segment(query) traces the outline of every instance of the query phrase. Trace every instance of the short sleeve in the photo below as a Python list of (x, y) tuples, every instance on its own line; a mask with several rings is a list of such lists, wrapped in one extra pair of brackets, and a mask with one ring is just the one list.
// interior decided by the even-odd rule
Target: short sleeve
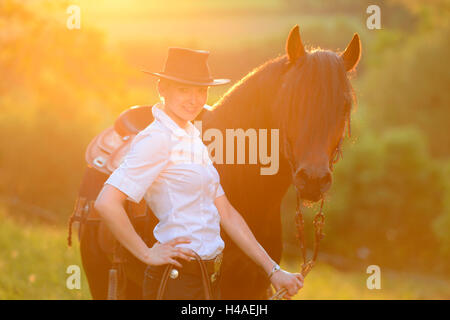
[(153, 131), (152, 132), (140, 133), (133, 140), (129, 151), (119, 167), (113, 172), (105, 183), (115, 187), (127, 195), (134, 202), (139, 203), (142, 199), (148, 189), (160, 173), (168, 164), (170, 147), (169, 148), (170, 138), (165, 132)]
[(216, 191), (215, 199), (216, 198), (217, 198), (225, 194), (225, 193), (220, 183), (219, 184), (219, 185)]

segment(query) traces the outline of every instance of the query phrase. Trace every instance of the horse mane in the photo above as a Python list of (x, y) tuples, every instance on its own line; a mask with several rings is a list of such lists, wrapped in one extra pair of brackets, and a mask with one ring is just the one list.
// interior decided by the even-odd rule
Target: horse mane
[(283, 72), (287, 65), (287, 55), (279, 56), (264, 63), (251, 71), (229, 89), (213, 106), (214, 112), (217, 113), (216, 119), (221, 120), (213, 125), (217, 128), (232, 128), (236, 127), (245, 128), (268, 128), (270, 121), (267, 117), (266, 108), (263, 108), (274, 98), (273, 92), (277, 87)]
[[(302, 121), (305, 133), (319, 130), (321, 134), (325, 134), (337, 121), (350, 113), (356, 99), (342, 60), (336, 52), (315, 48), (291, 65), (286, 55), (279, 56), (264, 63), (251, 71), (231, 87), (213, 107), (216, 114), (214, 127), (219, 129), (228, 128), (280, 128), (280, 133), (284, 132), (290, 120)], [(278, 113), (277, 120), (272, 116)]]

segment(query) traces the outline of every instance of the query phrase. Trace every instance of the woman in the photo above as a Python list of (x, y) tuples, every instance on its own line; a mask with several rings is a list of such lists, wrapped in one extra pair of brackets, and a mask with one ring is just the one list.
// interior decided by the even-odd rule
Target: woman
[[(155, 298), (163, 270), (169, 263), (178, 270), (170, 274), (171, 278), (167, 283), (165, 299), (205, 299), (202, 287), (201, 270), (195, 257), (200, 257), (208, 273), (208, 279), (212, 282), (213, 298), (220, 299), (219, 268), (224, 243), (220, 236), (220, 225), (227, 232), (232, 240), (256, 263), (264, 269), (276, 290), (286, 288), (288, 292), (285, 298), (290, 299), (304, 285), (301, 274), (293, 274), (280, 269), (256, 240), (243, 218), (229, 202), (220, 184), (219, 176), (211, 161), (198, 131), (191, 122), (198, 116), (207, 102), (208, 87), (228, 83), (228, 79), (211, 79), (207, 62), (208, 52), (179, 48), (170, 48), (164, 71), (160, 73), (146, 72), (159, 77), (158, 88), (162, 103), (151, 107), (155, 120), (135, 137), (129, 152), (120, 166), (107, 180), (95, 203), (95, 207), (119, 242), (138, 259), (148, 265), (145, 277), (144, 298)], [(124, 203), (127, 198), (137, 203), (144, 199), (160, 221), (153, 231), (158, 242), (150, 249), (135, 231), (124, 209)]]

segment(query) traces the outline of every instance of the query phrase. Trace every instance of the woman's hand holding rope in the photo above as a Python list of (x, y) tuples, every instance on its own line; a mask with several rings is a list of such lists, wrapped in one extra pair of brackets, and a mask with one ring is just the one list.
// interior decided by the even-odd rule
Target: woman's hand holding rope
[(290, 273), (281, 269), (271, 275), (270, 280), (272, 284), (277, 292), (284, 287), (287, 291), (283, 298), (291, 300), (294, 295), (303, 287), (303, 283), (304, 277), (299, 273)]

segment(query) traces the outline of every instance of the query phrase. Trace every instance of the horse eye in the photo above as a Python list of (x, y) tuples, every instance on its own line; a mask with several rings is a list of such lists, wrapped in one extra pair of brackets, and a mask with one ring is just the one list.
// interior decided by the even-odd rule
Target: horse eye
[(351, 106), (353, 105), (349, 102), (346, 102), (344, 105), (343, 111), (343, 115), (346, 119), (347, 118), (351, 111)]
[(343, 139), (342, 137), (337, 144), (337, 145), (334, 150), (334, 152), (331, 158), (332, 158), (332, 162), (333, 164), (337, 162), (338, 162), (341, 157), (341, 150)]

